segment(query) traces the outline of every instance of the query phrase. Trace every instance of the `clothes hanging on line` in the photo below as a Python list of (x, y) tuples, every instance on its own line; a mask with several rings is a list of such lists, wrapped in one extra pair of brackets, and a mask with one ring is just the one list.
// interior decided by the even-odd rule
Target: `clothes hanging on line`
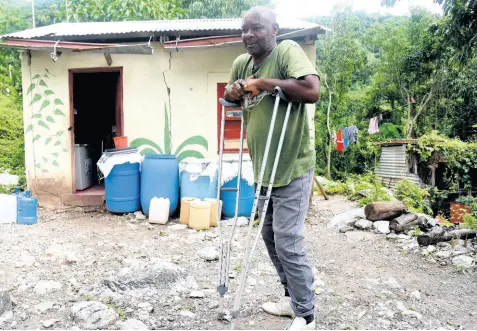
[(343, 130), (343, 139), (344, 149), (347, 149), (349, 146), (350, 139), (349, 134), (349, 127), (344, 127)]
[(355, 125), (353, 125), (348, 128), (348, 132), (349, 138), (351, 143), (358, 143), (359, 136), (359, 132), (357, 126)]
[(332, 142), (336, 147), (337, 150), (341, 152), (347, 149), (351, 143), (358, 143), (358, 139), (359, 135), (358, 129), (356, 125), (350, 125), (352, 126), (343, 127), (339, 127), (338, 132), (339, 133), (335, 135), (334, 130), (333, 131), (333, 138)]
[(337, 134), (336, 143), (336, 147), (339, 152), (343, 152), (344, 150), (343, 129), (339, 128)]
[(379, 132), (379, 117), (377, 116), (372, 118), (371, 117), (369, 124), (368, 133), (370, 134), (374, 134)]

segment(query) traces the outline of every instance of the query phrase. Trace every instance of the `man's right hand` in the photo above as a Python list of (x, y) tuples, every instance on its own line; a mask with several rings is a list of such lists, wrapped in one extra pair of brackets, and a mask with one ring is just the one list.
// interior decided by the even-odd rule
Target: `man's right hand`
[(245, 82), (244, 80), (240, 79), (236, 81), (231, 85), (226, 88), (225, 99), (230, 102), (234, 102), (241, 101), (242, 98), (245, 93), (243, 86)]

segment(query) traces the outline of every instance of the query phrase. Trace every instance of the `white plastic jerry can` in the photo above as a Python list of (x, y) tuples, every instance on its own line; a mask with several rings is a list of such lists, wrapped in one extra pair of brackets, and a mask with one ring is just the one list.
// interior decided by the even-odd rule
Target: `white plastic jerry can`
[(155, 197), (151, 199), (149, 211), (149, 223), (158, 224), (165, 224), (169, 221), (170, 200), (167, 198), (159, 198)]
[(17, 196), (13, 194), (0, 194), (0, 224), (3, 223), (16, 223), (17, 221)]

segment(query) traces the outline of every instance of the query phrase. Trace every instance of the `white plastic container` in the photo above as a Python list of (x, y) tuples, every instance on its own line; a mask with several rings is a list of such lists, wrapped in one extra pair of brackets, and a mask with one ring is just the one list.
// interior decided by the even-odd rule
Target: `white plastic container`
[(0, 224), (12, 223), (16, 223), (17, 221), (17, 196), (15, 195), (0, 194)]
[(90, 187), (94, 184), (94, 172), (92, 160), (91, 155), (91, 151), (89, 145), (81, 144), (75, 144), (75, 167), (76, 185), (76, 189), (81, 191), (86, 189)]
[(155, 197), (151, 199), (149, 211), (149, 223), (157, 224), (161, 224), (163, 225), (167, 223), (169, 219), (170, 202), (168, 198), (159, 198)]

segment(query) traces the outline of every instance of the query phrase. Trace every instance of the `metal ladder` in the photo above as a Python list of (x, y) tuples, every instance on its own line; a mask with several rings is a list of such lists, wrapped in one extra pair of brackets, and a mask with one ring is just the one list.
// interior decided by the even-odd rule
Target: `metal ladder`
[[(255, 194), (253, 206), (248, 226), (247, 247), (244, 263), (245, 267), (242, 271), (236, 296), (233, 309), (231, 312), (232, 318), (231, 325), (231, 329), (235, 329), (235, 320), (240, 316), (241, 301), (247, 280), (248, 274), (256, 247), (262, 230), (272, 190), (290, 113), (292, 104), (279, 87), (275, 87), (274, 92), (275, 98), (275, 102), (266, 144), (265, 150)], [(225, 113), (225, 107), (240, 107), (241, 104), (231, 103), (221, 98), (219, 100), (222, 106), (222, 111), (218, 177), (216, 216), (220, 242), (219, 267), (218, 285), (217, 290), (221, 297), (218, 316), (219, 319), (224, 319), (226, 314), (224, 307), (224, 296), (227, 292), (229, 283), (230, 250), (237, 223), (240, 197), (240, 180), (242, 171), (243, 151), (243, 135), (244, 123), (243, 112), (241, 116), (240, 145), (239, 150), (239, 162), (237, 188), (221, 188), (222, 174), (224, 139)], [(261, 197), (260, 193), (269, 152), (278, 109), (281, 100), (288, 102), (288, 106), (285, 116), (278, 146), (266, 195)], [(230, 237), (225, 240), (222, 234), (220, 208), (220, 193), (224, 191), (229, 191), (236, 192), (235, 211), (231, 233)], [(252, 233), (259, 200), (264, 200), (264, 204), (259, 223), (257, 233), (252, 244)]]

